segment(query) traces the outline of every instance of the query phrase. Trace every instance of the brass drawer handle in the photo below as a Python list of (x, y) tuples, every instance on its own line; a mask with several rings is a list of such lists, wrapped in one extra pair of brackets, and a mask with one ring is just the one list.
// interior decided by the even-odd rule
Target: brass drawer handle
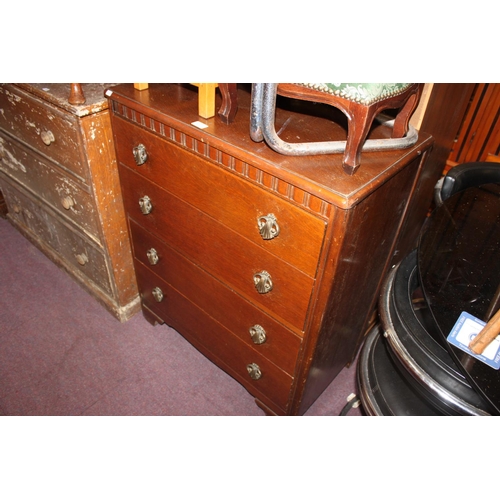
[(257, 324), (251, 327), (250, 327), (249, 331), (251, 338), (254, 343), (255, 344), (259, 345), (264, 343), (267, 339), (267, 335), (265, 330), (261, 325)]
[(157, 302), (161, 302), (163, 300), (164, 296), (164, 295), (162, 291), (159, 287), (155, 287), (152, 291), (152, 294), (154, 298)]
[(147, 196), (143, 196), (145, 197), (140, 198), (139, 203), (140, 208), (142, 213), (145, 215), (151, 213), (153, 207), (151, 201), (151, 199)]
[(253, 277), (255, 286), (257, 290), (260, 294), (264, 294), (270, 292), (273, 288), (273, 283), (270, 274), (264, 270), (259, 273), (255, 273)]
[(251, 363), (246, 366), (248, 373), (253, 380), (257, 380), (261, 378), (262, 374), (260, 367), (255, 363)]
[(79, 265), (83, 266), (89, 261), (88, 256), (84, 253), (79, 254), (75, 255), (75, 257)]
[(74, 206), (75, 204), (75, 203), (71, 196), (67, 196), (61, 199), (61, 203), (64, 209), (68, 210)]
[(280, 232), (280, 228), (278, 224), (277, 220), (274, 214), (267, 214), (269, 215), (259, 217), (257, 220), (258, 222), (258, 226), (260, 233), (261, 237), (265, 240), (269, 240), (274, 238), (278, 236)]
[(148, 159), (148, 154), (146, 148), (143, 144), (139, 144), (133, 148), (133, 155), (137, 166), (143, 165)]
[(155, 265), (158, 263), (159, 259), (159, 257), (157, 251), (153, 248), (152, 248), (147, 251), (147, 256), (148, 260), (151, 265)]
[(44, 144), (48, 146), (53, 142), (55, 142), (55, 138), (53, 134), (50, 130), (46, 131), (42, 131), (40, 135), (42, 140)]

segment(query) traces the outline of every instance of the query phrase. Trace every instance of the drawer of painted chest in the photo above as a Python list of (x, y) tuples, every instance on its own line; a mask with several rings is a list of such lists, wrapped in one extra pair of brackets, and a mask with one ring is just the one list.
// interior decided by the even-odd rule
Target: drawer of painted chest
[(85, 277), (107, 293), (112, 294), (107, 267), (106, 260), (102, 252), (83, 237), (60, 220), (56, 214), (44, 208), (41, 202), (31, 199), (28, 194), (10, 184), (0, 172), (1, 189), (5, 196), (10, 215), (14, 222), (25, 228), (44, 246), (48, 246), (60, 257), (73, 273), (79, 275), (81, 279)]
[(288, 373), (293, 375), (301, 342), (300, 338), (271, 317), (267, 315), (177, 252), (138, 225), (134, 221), (130, 221), (130, 226), (135, 258), (168, 283), (179, 292), (193, 302), (201, 309), (206, 311), (216, 320), (237, 336), (247, 345), (251, 347)]
[(33, 97), (19, 89), (0, 85), (0, 127), (17, 138), (24, 143), (35, 149), (45, 156), (53, 160), (83, 180), (87, 180), (87, 165), (80, 146), (79, 122), (77, 117), (56, 107)]
[[(293, 378), (283, 371), (258, 352), (233, 334), (209, 315), (146, 268), (140, 263), (136, 261), (136, 271), (140, 295), (144, 305), (173, 328), (184, 336), (205, 355), (239, 381), (254, 395), (263, 394), (285, 410)], [(156, 288), (161, 289), (162, 295), (159, 303), (152, 293)], [(253, 380), (248, 371), (253, 369), (253, 373), (260, 372), (260, 378)]]
[[(121, 166), (120, 175), (125, 206), (129, 216), (149, 231), (189, 258), (225, 284), (261, 307), (299, 329), (303, 330), (314, 281), (312, 278), (223, 225), (202, 212), (155, 185), (129, 169)], [(264, 272), (269, 274), (272, 287), (270, 291), (260, 293), (257, 289), (255, 279), (262, 285), (266, 280)], [(151, 212), (144, 216), (140, 207), (140, 200), (144, 203), (146, 196), (151, 207)]]
[[(325, 231), (325, 222), (300, 208), (216, 165), (165, 140), (115, 117), (113, 121), (113, 127), (118, 160), (172, 193), (208, 214), (261, 247), (271, 252), (312, 276), (316, 275), (318, 260)], [(144, 145), (148, 159), (139, 167), (135, 161), (133, 151), (140, 144)], [(280, 233), (271, 239), (263, 239), (260, 230), (276, 231), (276, 223)], [(275, 223), (270, 216), (275, 216)]]
[(49, 204), (57, 211), (78, 225), (87, 233), (99, 242), (98, 217), (92, 196), (48, 160), (0, 133), (0, 169)]

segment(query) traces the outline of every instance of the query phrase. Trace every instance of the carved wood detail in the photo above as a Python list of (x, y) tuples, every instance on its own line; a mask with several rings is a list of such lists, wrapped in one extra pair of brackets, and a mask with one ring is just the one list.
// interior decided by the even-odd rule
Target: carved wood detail
[(113, 111), (124, 119), (134, 123), (149, 131), (170, 141), (229, 170), (277, 196), (293, 203), (310, 212), (328, 220), (331, 208), (330, 204), (279, 178), (266, 173), (252, 165), (226, 153), (213, 146), (198, 140), (178, 130), (150, 117), (129, 108), (123, 104), (112, 101)]

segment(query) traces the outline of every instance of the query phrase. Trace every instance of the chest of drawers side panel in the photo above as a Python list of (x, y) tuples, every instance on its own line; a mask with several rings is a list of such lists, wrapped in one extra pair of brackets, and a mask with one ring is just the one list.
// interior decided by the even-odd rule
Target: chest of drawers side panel
[(82, 118), (81, 123), (82, 134), (86, 152), (90, 183), (93, 193), (102, 232), (102, 241), (105, 248), (116, 300), (119, 307), (126, 307), (130, 304), (131, 309), (137, 311), (139, 302), (137, 285), (134, 270), (120, 183), (118, 172), (109, 112), (105, 110)]
[(429, 140), (423, 148), (423, 154), (417, 157), (395, 176), (374, 191), (360, 203), (348, 211), (338, 209), (330, 224), (330, 238), (337, 243), (329, 250), (334, 254), (326, 259), (322, 273), (322, 281), (318, 285), (318, 298), (305, 339), (303, 363), (296, 379), (293, 413), (303, 414), (345, 366), (354, 360), (358, 348), (372, 321), (381, 284), (391, 262), (394, 249), (405, 214), (411, 201), (413, 189), (425, 159), (425, 150), (431, 145)]

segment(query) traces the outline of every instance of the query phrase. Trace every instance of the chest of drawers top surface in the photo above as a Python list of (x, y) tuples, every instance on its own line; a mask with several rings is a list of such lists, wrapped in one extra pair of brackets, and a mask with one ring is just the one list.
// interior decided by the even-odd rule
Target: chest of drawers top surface
[(16, 87), (30, 93), (32, 95), (50, 103), (59, 108), (79, 117), (82, 117), (108, 109), (108, 101), (104, 94), (104, 89), (110, 88), (115, 84), (92, 83), (82, 84), (82, 88), (85, 96), (85, 103), (76, 105), (70, 104), (68, 100), (70, 95), (70, 84), (38, 83), (17, 83)]
[[(417, 143), (403, 152), (399, 151), (368, 152), (362, 154), (361, 166), (353, 176), (343, 173), (341, 154), (309, 156), (287, 156), (276, 153), (264, 143), (255, 143), (250, 136), (250, 86), (238, 85), (238, 111), (234, 122), (227, 126), (216, 118), (205, 120), (198, 116), (198, 101), (197, 90), (189, 85), (173, 84), (151, 84), (147, 90), (139, 91), (127, 84), (115, 86), (107, 95), (112, 100), (114, 113), (197, 153), (245, 175), (261, 184), (269, 186), (302, 204), (304, 195), (309, 198), (307, 202), (313, 207), (326, 201), (342, 208), (348, 208), (357, 203), (394, 175), (427, 147), (432, 140), (427, 134), (421, 134)], [(277, 108), (275, 124), (281, 139), (292, 142), (346, 140), (346, 127), (337, 110), (330, 106), (297, 101), (289, 109)], [(390, 128), (381, 125), (374, 127), (368, 138), (385, 138), (390, 136)], [(196, 128), (196, 122), (205, 124), (206, 128)], [(216, 95), (216, 109), (220, 104), (220, 97)], [(163, 123), (173, 127), (175, 132), (165, 127)]]

